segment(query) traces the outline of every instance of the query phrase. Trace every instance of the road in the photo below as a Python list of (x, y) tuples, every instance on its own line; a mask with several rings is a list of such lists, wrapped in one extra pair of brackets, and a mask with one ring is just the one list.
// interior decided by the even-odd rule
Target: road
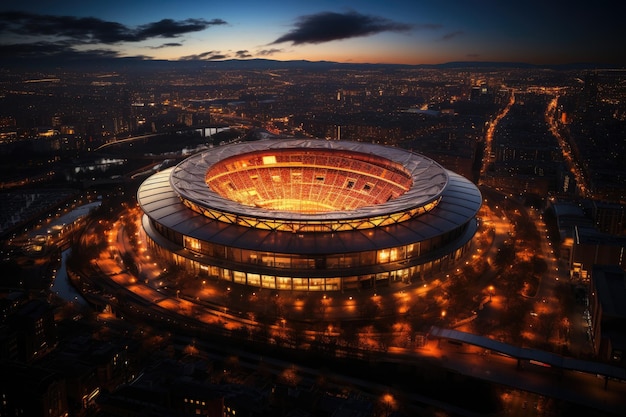
[(491, 161), (492, 145), (493, 140), (493, 136), (497, 127), (498, 123), (506, 116), (511, 108), (515, 102), (515, 95), (512, 89), (509, 101), (499, 114), (491, 121), (489, 123), (485, 137), (485, 148), (480, 173), (480, 178), (484, 177), (487, 171), (488, 166)]
[[(465, 375), (470, 375), (496, 383), (549, 397), (556, 398), (575, 404), (579, 404), (618, 415), (622, 415), (626, 407), (626, 382), (610, 381), (606, 390), (604, 386), (604, 378), (599, 378), (595, 375), (572, 371), (560, 371), (556, 369), (541, 367), (527, 363), (518, 368), (516, 359), (498, 354), (488, 353), (481, 349), (467, 345), (461, 346), (449, 343), (443, 341), (430, 341), (423, 349), (424, 353), (439, 359), (441, 366), (456, 371)], [(511, 405), (510, 410), (516, 410), (515, 406)]]
[(590, 189), (582, 170), (580, 167), (573, 154), (570, 146), (566, 138), (564, 138), (560, 131), (560, 127), (557, 118), (557, 111), (558, 101), (560, 96), (557, 94), (549, 103), (546, 109), (545, 118), (551, 132), (557, 140), (563, 156), (571, 172), (575, 178), (579, 193), (584, 197), (592, 197), (590, 194)]

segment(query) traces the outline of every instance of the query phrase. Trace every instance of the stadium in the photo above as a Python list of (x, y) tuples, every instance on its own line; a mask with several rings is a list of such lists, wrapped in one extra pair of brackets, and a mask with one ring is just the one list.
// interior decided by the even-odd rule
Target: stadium
[(197, 277), (208, 277), (250, 287), (287, 291), (345, 291), (384, 287), (399, 283), (427, 282), (430, 278), (455, 266), (469, 249), (477, 227), (476, 215), (481, 205), (481, 194), (474, 184), (422, 155), (406, 150), (367, 143), (308, 139), (269, 139), (222, 146), (191, 156), (174, 167), (154, 174), (140, 185), (137, 196), (143, 215), (141, 221), (151, 249), (163, 259), (185, 268)]

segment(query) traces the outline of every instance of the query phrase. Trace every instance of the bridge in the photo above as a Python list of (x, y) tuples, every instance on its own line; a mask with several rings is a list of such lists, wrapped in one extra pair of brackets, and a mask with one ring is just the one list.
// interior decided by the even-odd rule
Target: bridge
[(539, 365), (548, 366), (563, 370), (570, 370), (605, 377), (605, 389), (610, 378), (620, 381), (626, 381), (626, 369), (608, 364), (599, 362), (588, 361), (567, 357), (550, 352), (537, 349), (520, 347), (508, 344), (482, 336), (452, 329), (447, 329), (434, 326), (430, 330), (428, 336), (439, 339), (444, 339), (459, 343), (463, 343), (476, 346), (506, 355), (517, 359), (519, 367), (521, 361), (526, 360)]

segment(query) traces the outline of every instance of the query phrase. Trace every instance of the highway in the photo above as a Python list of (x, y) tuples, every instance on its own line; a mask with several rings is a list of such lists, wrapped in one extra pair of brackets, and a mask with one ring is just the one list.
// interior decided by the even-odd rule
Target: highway
[(557, 94), (549, 103), (546, 109), (545, 118), (551, 132), (557, 140), (563, 156), (571, 172), (574, 176), (576, 180), (576, 185), (580, 194), (584, 197), (592, 197), (590, 194), (590, 189), (582, 170), (580, 167), (573, 154), (570, 146), (566, 138), (564, 138), (560, 131), (560, 127), (557, 118), (557, 111), (558, 101), (560, 96)]

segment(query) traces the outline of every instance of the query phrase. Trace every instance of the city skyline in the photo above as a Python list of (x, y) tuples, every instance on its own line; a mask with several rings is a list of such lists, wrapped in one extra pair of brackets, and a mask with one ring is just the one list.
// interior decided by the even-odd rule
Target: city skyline
[[(45, 60), (43, 65), (3, 65), (0, 101), (0, 225), (3, 290), (0, 296), (0, 341), (2, 414), (56, 417), (67, 415), (118, 416), (150, 412), (166, 415), (331, 415), (358, 408), (367, 417), (464, 414), (514, 416), (530, 412), (537, 416), (596, 415), (621, 415), (626, 402), (624, 336), (626, 309), (624, 282), (626, 236), (625, 183), (626, 70), (566, 67), (553, 69), (487, 63), (418, 67), (241, 61), (214, 65), (204, 63), (135, 65), (127, 60), (89, 62)], [(117, 26), (117, 40), (153, 37), (155, 26), (128, 31)]]
[(64, 1), (52, 3), (38, 1), (21, 3), (11, 0), (0, 11), (0, 59), (17, 61), (24, 58), (126, 58), (182, 61), (195, 60), (211, 61), (264, 58), (282, 61), (295, 60), (398, 64), (438, 64), (457, 61), (484, 61), (521, 62), (538, 65), (585, 63), (623, 67), (626, 63), (620, 44), (623, 34), (617, 13), (611, 13), (611, 8), (596, 4), (594, 8), (574, 9), (563, 2), (542, 3), (538, 2), (507, 4), (491, 1), (475, 4), (459, 1), (448, 2), (444, 5), (403, 1), (380, 2), (347, 0), (341, 3), (322, 1), (313, 4), (270, 2), (246, 2), (210, 4), (191, 0), (175, 3), (119, 2), (115, 0), (104, 3)]

